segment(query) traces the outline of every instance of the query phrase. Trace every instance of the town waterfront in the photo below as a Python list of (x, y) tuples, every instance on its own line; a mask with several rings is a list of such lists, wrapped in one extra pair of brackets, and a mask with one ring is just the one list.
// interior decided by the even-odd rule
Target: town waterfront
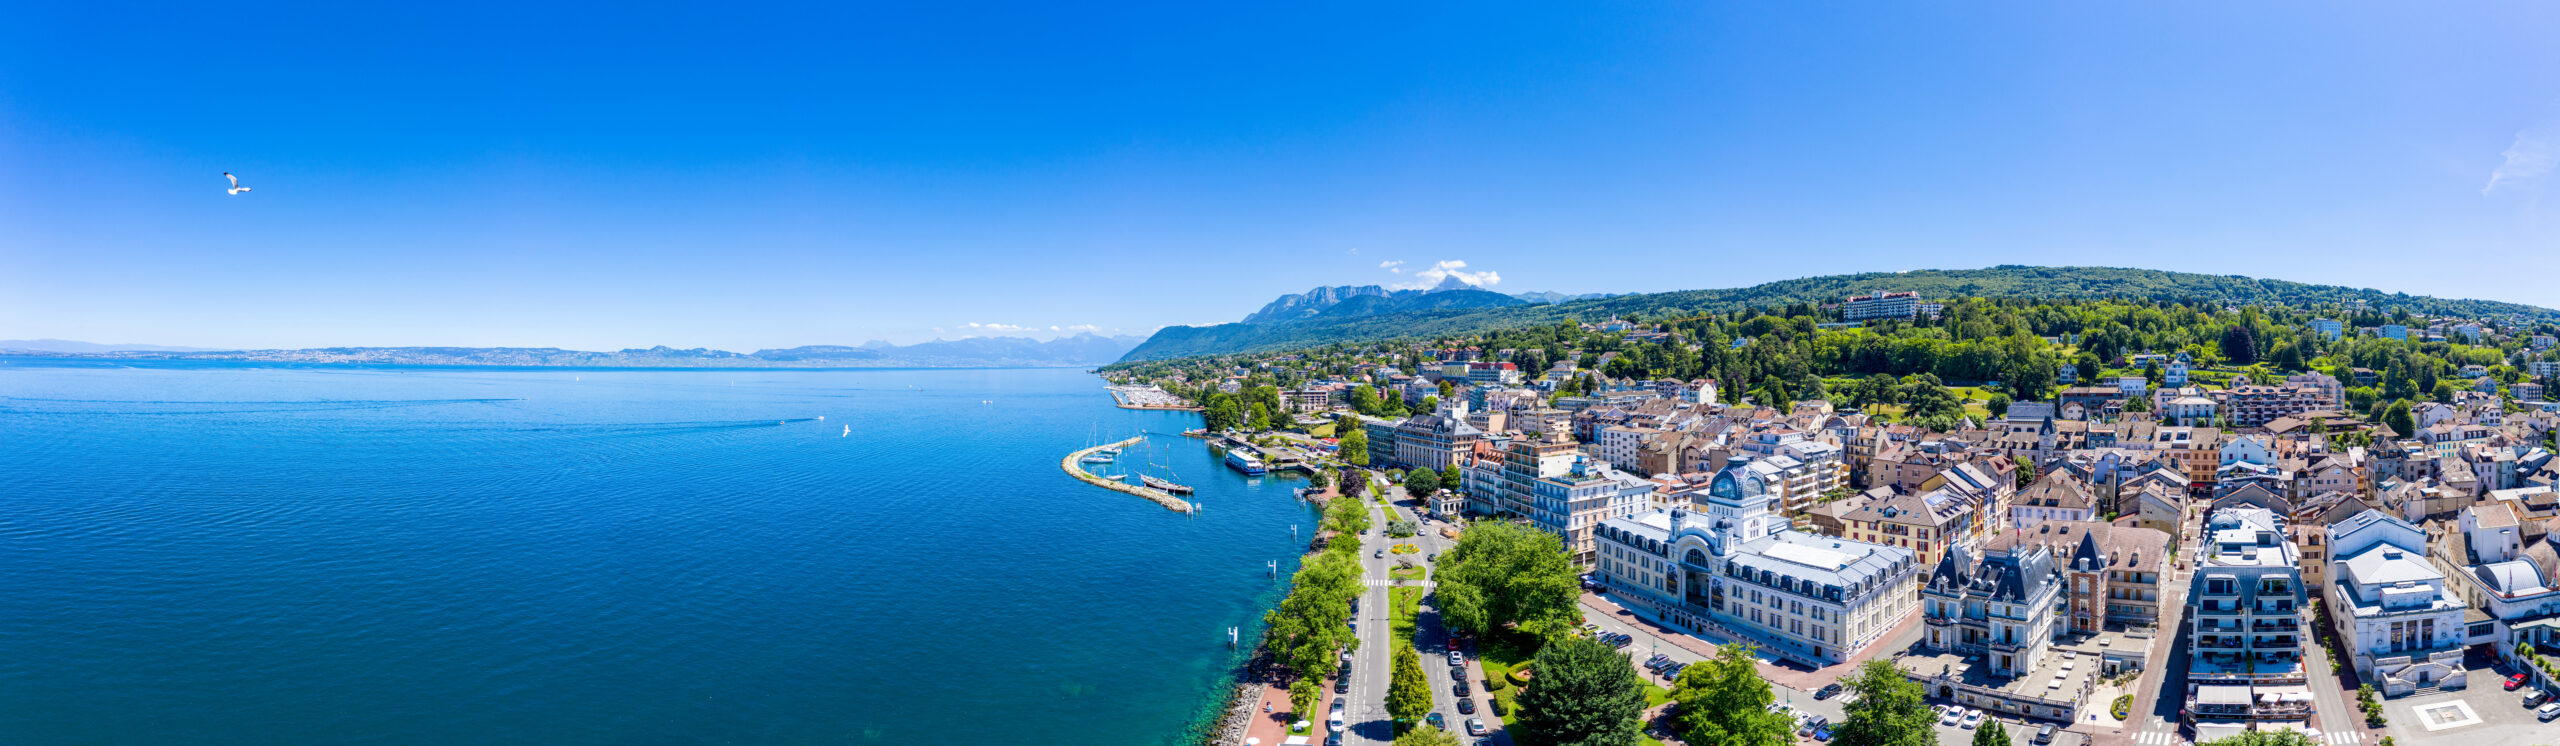
[[(1117, 409), (1099, 380), (1079, 370), (530, 370), (97, 364), (0, 358), (0, 742), (20, 744), (871, 743), (1175, 744), (1216, 706), (1241, 651), (1228, 648), (1224, 630), (1239, 625), (1249, 647), (1269, 606), (1300, 553), (1288, 527), (1314, 521), (1289, 492), (1303, 481), (1237, 476), (1200, 442), (1178, 436), (1198, 414)], [(1081, 484), (1058, 472), (1060, 453), (1144, 433), (1119, 466), (1161, 463), (1197, 492), (1197, 516)]]

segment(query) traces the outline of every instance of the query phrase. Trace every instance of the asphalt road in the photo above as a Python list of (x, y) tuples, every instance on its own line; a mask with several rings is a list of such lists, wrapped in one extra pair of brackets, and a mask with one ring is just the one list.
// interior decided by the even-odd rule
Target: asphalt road
[[(1392, 674), (1389, 589), (1394, 583), (1388, 573), (1402, 559), (1430, 568), (1429, 559), (1455, 544), (1439, 535), (1440, 522), (1421, 522), (1403, 489), (1373, 481), (1372, 488), (1386, 490), (1393, 507), (1381, 508), (1370, 502), (1373, 529), (1363, 540), (1361, 560), (1368, 588), (1364, 592), (1360, 611), (1356, 615), (1360, 645), (1354, 656), (1353, 684), (1346, 700), (1346, 744), (1390, 744), (1394, 733), (1384, 702)], [(1499, 720), (1490, 715), (1490, 705), (1480, 684), (1481, 672), (1470, 659), (1470, 694), (1476, 699), (1477, 711), (1474, 715), (1460, 714), (1446, 657), (1447, 637), (1429, 590), (1431, 583), (1426, 580), (1405, 583), (1427, 589), (1417, 621), (1415, 648), (1423, 656), (1422, 666), (1435, 691), (1435, 707), (1451, 731), (1464, 736), (1464, 721), (1478, 716), (1498, 730)], [(1422, 532), (1411, 539), (1389, 539), (1383, 531), (1388, 520), (1418, 521)], [(1420, 551), (1412, 555), (1377, 554), (1395, 543), (1413, 543)], [(1493, 743), (1508, 746), (1508, 739), (1497, 735)]]

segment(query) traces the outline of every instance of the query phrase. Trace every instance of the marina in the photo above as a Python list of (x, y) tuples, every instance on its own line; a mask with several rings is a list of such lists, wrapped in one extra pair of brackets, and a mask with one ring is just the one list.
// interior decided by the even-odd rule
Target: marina
[(1120, 449), (1142, 442), (1145, 437), (1139, 436), (1115, 443), (1080, 450), (1072, 453), (1061, 460), (1061, 468), (1080, 481), (1100, 487), (1139, 496), (1178, 512), (1191, 513), (1197, 509), (1194, 505), (1165, 491), (1151, 487), (1134, 485), (1093, 474), (1082, 467), (1085, 458), (1109, 448), (1115, 453)]

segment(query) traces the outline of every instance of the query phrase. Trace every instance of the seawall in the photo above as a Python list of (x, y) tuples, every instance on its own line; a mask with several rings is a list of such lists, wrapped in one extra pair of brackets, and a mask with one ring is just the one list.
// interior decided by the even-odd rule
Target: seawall
[(1143, 435), (1119, 442), (1091, 447), (1073, 452), (1061, 460), (1061, 468), (1075, 478), (1092, 485), (1139, 496), (1155, 502), (1177, 512), (1193, 512), (1194, 508), (1190, 503), (1163, 491), (1100, 477), (1084, 470), (1081, 465), (1081, 459), (1092, 453), (1106, 448), (1131, 446), (1142, 441)]

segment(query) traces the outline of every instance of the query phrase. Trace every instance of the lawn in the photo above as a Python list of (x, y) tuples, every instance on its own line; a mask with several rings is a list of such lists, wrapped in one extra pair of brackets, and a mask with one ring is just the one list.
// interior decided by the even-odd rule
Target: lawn
[(1414, 567), (1398, 567), (1391, 569), (1390, 574), (1391, 579), (1398, 580), (1421, 580), (1427, 578), (1427, 569), (1416, 566)]
[(1409, 654), (1416, 631), (1419, 603), (1424, 590), (1418, 587), (1397, 587), (1390, 589), (1390, 636), (1399, 654)]

